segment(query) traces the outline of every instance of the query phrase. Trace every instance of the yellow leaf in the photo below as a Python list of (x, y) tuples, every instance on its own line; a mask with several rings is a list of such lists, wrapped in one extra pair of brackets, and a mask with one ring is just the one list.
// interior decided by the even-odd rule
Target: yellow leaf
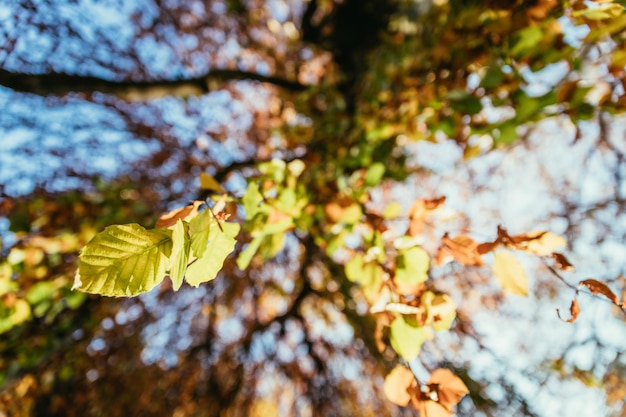
[(215, 178), (210, 175), (203, 172), (200, 175), (200, 188), (204, 190), (214, 191), (219, 193), (223, 193), (224, 191), (220, 184)]
[(495, 258), (492, 270), (496, 278), (504, 291), (517, 295), (528, 296), (528, 279), (523, 266), (517, 258), (512, 253), (500, 251), (495, 253), (494, 258)]
[(562, 237), (551, 232), (547, 232), (542, 234), (539, 238), (534, 240), (530, 240), (527, 245), (526, 250), (528, 252), (540, 256), (549, 256), (558, 249), (566, 245), (567, 241)]

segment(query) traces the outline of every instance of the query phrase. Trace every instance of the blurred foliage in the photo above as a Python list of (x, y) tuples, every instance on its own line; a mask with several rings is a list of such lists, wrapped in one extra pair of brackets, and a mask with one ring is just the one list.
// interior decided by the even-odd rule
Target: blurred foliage
[[(300, 1), (279, 18), (257, 1), (211, 2), (213, 14), (196, 12), (194, 0), (180, 2), (175, 8), (156, 2), (160, 21), (148, 30), (168, 45), (165, 27), (212, 47), (206, 28), (236, 35), (240, 56), (222, 59), (218, 49), (203, 53), (224, 71), (207, 75), (199, 89), (196, 77), (166, 74), (166, 82), (195, 82), (182, 96), (187, 111), (193, 114), (189, 92), (226, 91), (233, 100), (246, 94), (237, 88), (236, 79), (255, 79), (268, 92), (266, 108), (257, 109), (242, 148), (253, 150), (219, 162), (206, 156), (201, 149), (233, 141), (227, 131), (210, 133), (220, 141), (184, 143), (170, 126), (165, 112), (154, 111), (154, 120), (141, 122), (141, 102), (181, 92), (158, 84), (158, 95), (139, 94), (163, 75), (138, 66), (124, 74), (123, 66), (110, 64), (123, 82), (92, 78), (93, 74), (68, 74), (66, 90), (116, 111), (138, 139), (157, 139), (159, 151), (128, 167), (128, 176), (112, 179), (83, 176), (80, 189), (62, 192), (47, 190), (44, 185), (25, 196), (2, 195), (0, 215), (8, 220), (0, 260), (0, 407), (7, 415), (163, 415), (163, 409), (177, 416), (273, 415), (411, 415), (418, 412), (446, 417), (466, 393), (469, 413), (479, 410), (489, 413), (498, 408), (481, 394), (484, 388), (463, 369), (454, 369), (456, 375), (432, 365), (429, 380), (406, 371), (424, 344), (442, 330), (471, 336), (464, 314), (430, 276), (436, 266), (452, 262), (485, 276), (484, 263), (493, 263), (493, 275), (506, 292), (526, 295), (529, 279), (515, 252), (540, 257), (557, 276), (573, 266), (559, 250), (567, 241), (549, 232), (511, 235), (498, 228), (496, 240), (479, 242), (463, 234), (430, 238), (425, 227), (436, 222), (445, 200), (439, 196), (418, 198), (408, 210), (390, 197), (377, 208), (373, 192), (388, 189), (421, 169), (410, 166), (410, 147), (413, 142), (454, 140), (469, 158), (524, 140), (532, 125), (550, 117), (567, 117), (579, 129), (580, 122), (626, 110), (626, 13), (622, 1)], [(104, 279), (89, 260), (132, 222), (149, 228), (172, 206), (153, 231), (131, 226), (140, 241), (143, 233), (161, 233), (168, 240), (158, 271), (167, 270), (172, 279), (124, 287), (131, 296), (160, 284), (157, 289), (135, 300), (110, 300), (70, 290), (73, 281), (78, 289), (89, 289), (81, 280), (91, 275), (96, 281)], [(54, 89), (31, 81), (29, 68), (16, 76), (15, 90), (57, 95), (64, 78), (55, 79)], [(621, 362), (604, 377), (609, 401), (619, 401)], [(606, 297), (623, 312), (624, 302), (599, 281), (580, 283), (581, 288)], [(122, 261), (106, 264), (112, 275), (129, 271)], [(172, 47), (187, 65), (195, 51)], [(185, 277), (193, 287), (213, 279), (221, 268), (221, 278), (194, 290), (182, 284)], [(143, 265), (142, 251), (134, 252), (132, 261)], [(454, 281), (460, 290), (472, 287), (463, 280)], [(242, 223), (236, 249), (230, 243)], [(189, 200), (203, 202), (177, 210)], [(521, 398), (520, 411), (532, 415)], [(584, 381), (589, 375), (567, 371)], [(106, 292), (106, 295), (123, 295), (123, 291)], [(139, 14), (132, 19), (142, 28)], [(57, 68), (45, 68), (54, 77)]]

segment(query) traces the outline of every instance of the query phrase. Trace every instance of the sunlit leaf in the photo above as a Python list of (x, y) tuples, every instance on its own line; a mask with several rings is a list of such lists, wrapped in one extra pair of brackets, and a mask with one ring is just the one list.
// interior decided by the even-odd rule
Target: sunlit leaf
[(129, 224), (109, 227), (94, 237), (83, 249), (79, 258), (79, 265), (76, 274), (73, 288), (86, 292), (110, 296), (134, 296), (151, 290), (163, 280), (171, 251), (172, 241), (168, 234), (159, 230), (148, 230), (137, 224)]
[(401, 316), (395, 318), (390, 327), (390, 342), (394, 350), (403, 358), (408, 361), (415, 359), (418, 355), (424, 342), (428, 338), (424, 328), (415, 324), (410, 323)]
[(188, 230), (191, 241), (191, 247), (194, 257), (200, 257), (204, 253), (209, 239), (209, 235), (211, 231), (211, 227), (213, 224), (217, 228), (217, 223), (213, 215), (209, 209), (207, 209), (189, 221), (189, 230)]
[(182, 284), (189, 260), (191, 241), (188, 234), (188, 224), (180, 220), (179, 219), (173, 229), (172, 236), (172, 250), (169, 265), (169, 275), (172, 282), (174, 291), (178, 290)]
[(221, 223), (221, 229), (217, 224), (217, 220), (212, 220), (216, 223), (210, 229), (208, 240), (205, 250), (188, 268), (185, 278), (188, 284), (196, 287), (202, 283), (207, 282), (214, 279), (222, 268), (224, 262), (227, 257), (234, 249), (236, 242), (236, 237), (239, 232), (240, 226), (236, 223), (227, 222)]
[(514, 255), (508, 252), (503, 251), (495, 252), (492, 270), (497, 280), (503, 289), (504, 290), (512, 294), (525, 296), (528, 295), (528, 279), (524, 267)]
[(402, 406), (408, 405), (411, 397), (407, 390), (410, 387), (416, 385), (416, 381), (415, 377), (410, 369), (402, 365), (398, 365), (386, 376), (383, 388), (383, 390), (387, 399), (396, 404)]

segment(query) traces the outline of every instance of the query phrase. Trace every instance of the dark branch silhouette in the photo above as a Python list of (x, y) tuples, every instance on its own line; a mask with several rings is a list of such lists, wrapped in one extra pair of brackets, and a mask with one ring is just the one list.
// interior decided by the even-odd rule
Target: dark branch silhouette
[(195, 77), (164, 80), (109, 80), (97, 77), (52, 72), (40, 74), (21, 73), (0, 69), (0, 85), (16, 91), (30, 93), (45, 96), (55, 95), (60, 96), (70, 93), (91, 93), (98, 92), (115, 95), (127, 99), (139, 99), (154, 98), (168, 95), (183, 96), (198, 95), (210, 91), (209, 84), (213, 80), (224, 82), (234, 80), (246, 80), (266, 83), (292, 91), (302, 91), (308, 87), (297, 82), (272, 76), (267, 76), (256, 73), (236, 70), (222, 69), (214, 69), (205, 74)]

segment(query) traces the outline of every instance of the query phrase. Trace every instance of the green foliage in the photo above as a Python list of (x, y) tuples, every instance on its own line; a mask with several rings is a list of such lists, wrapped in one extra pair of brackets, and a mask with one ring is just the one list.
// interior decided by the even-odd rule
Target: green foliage
[(197, 259), (188, 267), (186, 275), (186, 281), (191, 285), (196, 287), (202, 283), (207, 282), (215, 278), (222, 268), (224, 261), (235, 248), (236, 238), (239, 232), (240, 228), (239, 224), (233, 223), (225, 222), (220, 225), (216, 220), (212, 218), (212, 226), (208, 238), (208, 243), (203, 253), (197, 255)]
[(148, 230), (137, 224), (127, 225), (111, 226), (95, 236), (82, 250), (79, 260), (79, 264), (73, 288), (86, 292), (110, 296), (133, 296), (150, 290), (160, 283), (164, 278), (172, 248), (172, 238), (163, 230)]
[(189, 222), (177, 218), (172, 230), (159, 228), (148, 230), (137, 224), (111, 226), (96, 235), (82, 250), (73, 288), (86, 292), (109, 296), (134, 296), (149, 291), (162, 282), (167, 272), (172, 281), (174, 290), (179, 290), (184, 278), (189, 285), (196, 286), (214, 279), (220, 271), (227, 256), (233, 251), (240, 227), (237, 223), (219, 222), (211, 210), (207, 209), (191, 218)]

